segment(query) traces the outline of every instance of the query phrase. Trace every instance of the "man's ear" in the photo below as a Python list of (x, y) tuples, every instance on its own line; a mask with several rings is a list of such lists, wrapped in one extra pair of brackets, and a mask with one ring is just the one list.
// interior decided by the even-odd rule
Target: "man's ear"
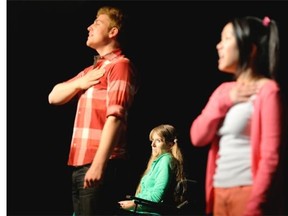
[(112, 37), (116, 37), (118, 35), (119, 29), (116, 27), (112, 27), (110, 31), (109, 30), (109, 35), (112, 39)]

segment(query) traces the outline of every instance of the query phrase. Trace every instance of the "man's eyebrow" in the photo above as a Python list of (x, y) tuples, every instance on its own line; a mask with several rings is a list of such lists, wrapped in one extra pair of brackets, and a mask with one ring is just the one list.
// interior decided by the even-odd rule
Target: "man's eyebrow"
[(93, 21), (96, 23), (99, 22), (103, 23), (103, 21), (97, 18)]

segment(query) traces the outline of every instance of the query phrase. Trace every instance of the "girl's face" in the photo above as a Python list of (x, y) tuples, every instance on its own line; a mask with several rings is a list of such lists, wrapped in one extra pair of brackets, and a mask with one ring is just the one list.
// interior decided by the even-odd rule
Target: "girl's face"
[(168, 145), (164, 142), (163, 138), (158, 135), (157, 133), (153, 133), (152, 136), (151, 143), (152, 141), (151, 145), (152, 149), (152, 155), (154, 156), (158, 156), (164, 153), (168, 152), (169, 149), (169, 145)]
[(221, 71), (230, 73), (234, 73), (236, 72), (239, 59), (239, 50), (237, 44), (236, 38), (234, 32), (232, 23), (227, 23), (224, 27), (221, 34), (221, 39), (220, 41), (216, 46), (219, 58), (218, 63), (218, 69)]

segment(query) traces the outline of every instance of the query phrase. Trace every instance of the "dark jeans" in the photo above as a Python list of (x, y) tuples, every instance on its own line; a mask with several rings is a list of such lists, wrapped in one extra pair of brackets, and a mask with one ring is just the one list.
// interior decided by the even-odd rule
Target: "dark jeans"
[(103, 180), (99, 186), (94, 188), (83, 188), (85, 175), (91, 164), (78, 167), (74, 168), (72, 175), (72, 196), (74, 211), (76, 214), (76, 216), (82, 216), (105, 215), (115, 215), (119, 208), (118, 201), (125, 199), (125, 195), (127, 194), (128, 187), (127, 182), (129, 174), (129, 167), (127, 161), (118, 159), (116, 160), (109, 160), (105, 171)]

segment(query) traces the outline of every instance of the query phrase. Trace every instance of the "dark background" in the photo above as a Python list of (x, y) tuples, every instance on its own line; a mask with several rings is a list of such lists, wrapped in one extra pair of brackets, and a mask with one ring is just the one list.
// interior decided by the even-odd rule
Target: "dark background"
[(288, 26), (288, 15), (283, 1), (247, 1), (243, 2), (229, 1), (99, 1), (7, 1), (7, 209), (8, 215), (72, 215), (71, 186), (71, 170), (67, 164), (76, 104), (70, 103), (63, 106), (53, 106), (48, 104), (48, 95), (54, 85), (71, 77), (92, 63), (95, 52), (85, 45), (88, 34), (87, 28), (94, 20), (98, 7), (105, 5), (112, 5), (120, 7), (129, 15), (123, 48), (126, 54), (135, 64), (141, 74), (142, 84), (130, 113), (129, 120), (129, 132), (128, 136), (131, 155), (130, 160), (134, 168), (131, 172), (131, 190), (126, 193), (134, 192), (139, 175), (143, 172), (150, 154), (150, 143), (148, 137), (150, 130), (159, 124), (166, 123), (172, 124), (178, 129), (180, 146), (183, 151), (185, 162), (185, 170), (189, 178), (196, 180), (198, 184), (195, 193), (198, 203), (196, 208), (200, 215), (204, 210), (204, 182), (207, 148), (196, 148), (192, 146), (189, 137), (189, 132), (192, 121), (201, 111), (213, 90), (222, 82), (232, 77), (217, 70), (217, 60), (216, 45), (220, 38), (220, 32), (228, 20), (235, 16), (253, 15), (261, 17), (269, 16), (277, 21), (280, 29), (281, 49), (281, 82), (285, 84), (288, 64), (286, 63)]

